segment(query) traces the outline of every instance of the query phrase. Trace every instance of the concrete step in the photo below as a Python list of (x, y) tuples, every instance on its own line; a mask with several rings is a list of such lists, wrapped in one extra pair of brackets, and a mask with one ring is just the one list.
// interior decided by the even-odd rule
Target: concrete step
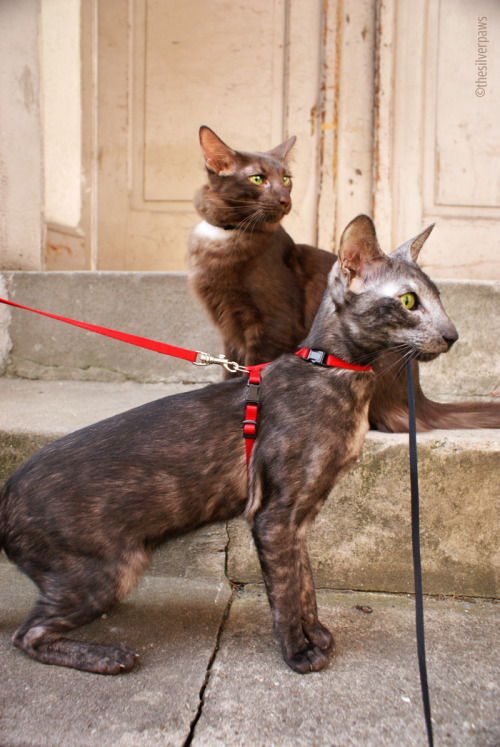
[[(190, 348), (216, 354), (222, 351), (219, 336), (189, 292), (186, 273), (40, 272), (2, 272), (0, 276), (0, 296), (30, 307)], [(197, 368), (179, 360), (143, 350), (33, 314), (0, 305), (0, 373), (32, 379), (161, 382), (202, 382), (218, 380), (220, 372), (211, 368)], [(423, 387), (429, 396), (445, 399), (470, 397), (485, 399), (496, 397), (500, 389), (500, 281), (443, 281), (439, 283), (444, 304), (460, 333), (460, 340), (447, 355), (421, 367)]]
[[(195, 350), (201, 350), (215, 355), (222, 352), (219, 336), (189, 292), (186, 273), (176, 272), (164, 273), (64, 272), (43, 273), (33, 272), (0, 272), (0, 296), (29, 307)], [(181, 360), (142, 349), (34, 314), (0, 305), (0, 373), (31, 379), (123, 382), (128, 380), (142, 382), (200, 382), (215, 381), (220, 378), (220, 370), (193, 366)]]
[[(435, 431), (418, 436), (421, 503), (421, 526), (424, 585), (426, 593), (490, 597), (499, 597), (499, 567), (500, 525), (498, 521), (500, 474), (500, 431), (473, 431)], [(316, 585), (324, 588), (408, 592), (413, 589), (410, 532), (410, 508), (407, 435), (370, 432), (366, 440), (361, 461), (335, 488), (310, 531), (309, 544)], [(28, 380), (0, 377), (0, 481), (44, 444), (68, 432), (134, 406), (188, 388), (193, 385)], [(234, 520), (226, 526), (215, 526), (172, 542), (156, 554), (152, 574), (188, 577), (211, 577), (212, 563), (207, 556), (225, 555), (228, 579), (243, 584), (262, 580), (247, 524), (242, 520)]]

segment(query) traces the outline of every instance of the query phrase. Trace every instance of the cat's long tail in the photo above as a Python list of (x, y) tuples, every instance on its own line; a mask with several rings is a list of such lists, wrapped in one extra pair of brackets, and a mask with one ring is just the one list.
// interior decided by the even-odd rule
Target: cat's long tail
[[(436, 402), (428, 399), (420, 389), (416, 397), (416, 408), (417, 430), (421, 432), (433, 429), (489, 429), (496, 428), (500, 429), (500, 402), (478, 402), (444, 403)], [(406, 405), (401, 404), (386, 410), (381, 417), (372, 422), (372, 426), (384, 432), (408, 432), (408, 410)]]
[(500, 428), (500, 402), (477, 402), (441, 403), (429, 400), (422, 391), (417, 408), (417, 416), (426, 424), (427, 428), (456, 429)]
[[(471, 401), (456, 403), (441, 403), (428, 399), (420, 386), (418, 364), (414, 361), (413, 370), (417, 431), (427, 431), (433, 429), (459, 429), (500, 428), (500, 401), (484, 402)], [(406, 374), (401, 371), (395, 377), (389, 368), (379, 376), (375, 391), (370, 404), (370, 421), (371, 427), (384, 432), (408, 432), (407, 379)]]
[(0, 554), (4, 546), (5, 508), (6, 503), (7, 499), (7, 483), (4, 483), (3, 487), (0, 488)]

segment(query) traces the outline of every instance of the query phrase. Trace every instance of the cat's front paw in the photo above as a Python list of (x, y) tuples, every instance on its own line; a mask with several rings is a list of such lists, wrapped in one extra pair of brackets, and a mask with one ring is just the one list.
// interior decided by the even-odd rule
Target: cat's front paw
[(324, 653), (317, 647), (311, 645), (301, 652), (285, 658), (286, 663), (295, 671), (299, 673), (304, 674), (315, 671), (319, 671), (327, 666), (328, 662), (328, 659)]
[(325, 653), (331, 651), (335, 648), (335, 644), (333, 636), (329, 630), (318, 620), (314, 624), (308, 625), (303, 623), (303, 630), (305, 635), (312, 645), (318, 648)]

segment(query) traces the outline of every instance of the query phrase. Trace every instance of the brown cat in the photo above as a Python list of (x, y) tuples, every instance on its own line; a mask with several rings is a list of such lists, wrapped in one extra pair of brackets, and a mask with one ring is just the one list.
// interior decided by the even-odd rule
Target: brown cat
[[(295, 141), (295, 136), (267, 153), (250, 153), (232, 150), (208, 126), (200, 128), (200, 138), (209, 181), (195, 197), (195, 206), (203, 219), (193, 230), (189, 244), (189, 262), (190, 284), (221, 333), (227, 358), (249, 365), (273, 360), (284, 352), (295, 352), (307, 334), (325, 291), (328, 272), (337, 259), (334, 254), (308, 245), (296, 244), (279, 223), (290, 212), (292, 182), (286, 158)], [(434, 428), (500, 428), (500, 403), (440, 403), (429, 400), (420, 388), (417, 362), (413, 367), (418, 431)], [(370, 409), (370, 426), (382, 431), (395, 432), (408, 431), (406, 371), (401, 365), (398, 351), (385, 351)]]
[[(372, 221), (361, 215), (347, 227), (340, 242), (339, 259), (330, 273), (328, 287), (304, 345), (311, 349), (311, 363), (293, 354), (284, 354), (262, 371), (257, 436), (250, 461), (248, 482), (242, 426), (247, 378), (238, 378), (152, 402), (73, 433), (42, 449), (7, 480), (0, 494), (0, 547), (41, 588), (40, 600), (12, 637), (15, 645), (37, 661), (111, 675), (132, 668), (137, 655), (126, 646), (94, 644), (65, 638), (67, 632), (96, 618), (129, 592), (148, 563), (154, 549), (171, 538), (212, 522), (225, 521), (243, 513), (250, 521), (272, 612), (274, 629), (287, 665), (301, 673), (323, 669), (333, 645), (332, 635), (319, 620), (305, 537), (308, 528), (335, 483), (358, 457), (368, 425), (368, 409), (385, 349), (397, 349), (401, 363), (406, 359), (429, 360), (448, 350), (458, 336), (443, 308), (436, 287), (414, 263), (429, 230), (386, 257), (379, 247)], [(323, 364), (326, 353), (374, 370), (350, 370)]]

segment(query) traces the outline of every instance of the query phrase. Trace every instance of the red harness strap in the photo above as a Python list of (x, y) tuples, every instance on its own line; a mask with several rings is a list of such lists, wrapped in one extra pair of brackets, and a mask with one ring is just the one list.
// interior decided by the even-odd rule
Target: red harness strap
[(330, 367), (335, 367), (358, 371), (372, 371), (372, 366), (363, 366), (345, 361), (323, 351), (304, 348), (301, 348), (296, 354), (303, 359), (318, 365)]
[(247, 386), (247, 391), (245, 399), (245, 418), (243, 422), (243, 435), (245, 439), (246, 447), (247, 472), (251, 453), (257, 432), (257, 418), (260, 390), (260, 386), (261, 376), (260, 371), (262, 367), (248, 367), (249, 378)]
[[(250, 460), (252, 450), (257, 433), (257, 418), (260, 393), (260, 383), (261, 379), (260, 374), (261, 369), (270, 364), (266, 363), (255, 366), (247, 367), (246, 371), (249, 375), (249, 379), (247, 387), (245, 414), (245, 419), (243, 422), (243, 434), (246, 440), (247, 477), (248, 473)], [(296, 352), (296, 355), (307, 361), (320, 366), (341, 368), (350, 370), (367, 372), (372, 370), (371, 366), (364, 366), (350, 363), (325, 352), (320, 350), (303, 348)]]

